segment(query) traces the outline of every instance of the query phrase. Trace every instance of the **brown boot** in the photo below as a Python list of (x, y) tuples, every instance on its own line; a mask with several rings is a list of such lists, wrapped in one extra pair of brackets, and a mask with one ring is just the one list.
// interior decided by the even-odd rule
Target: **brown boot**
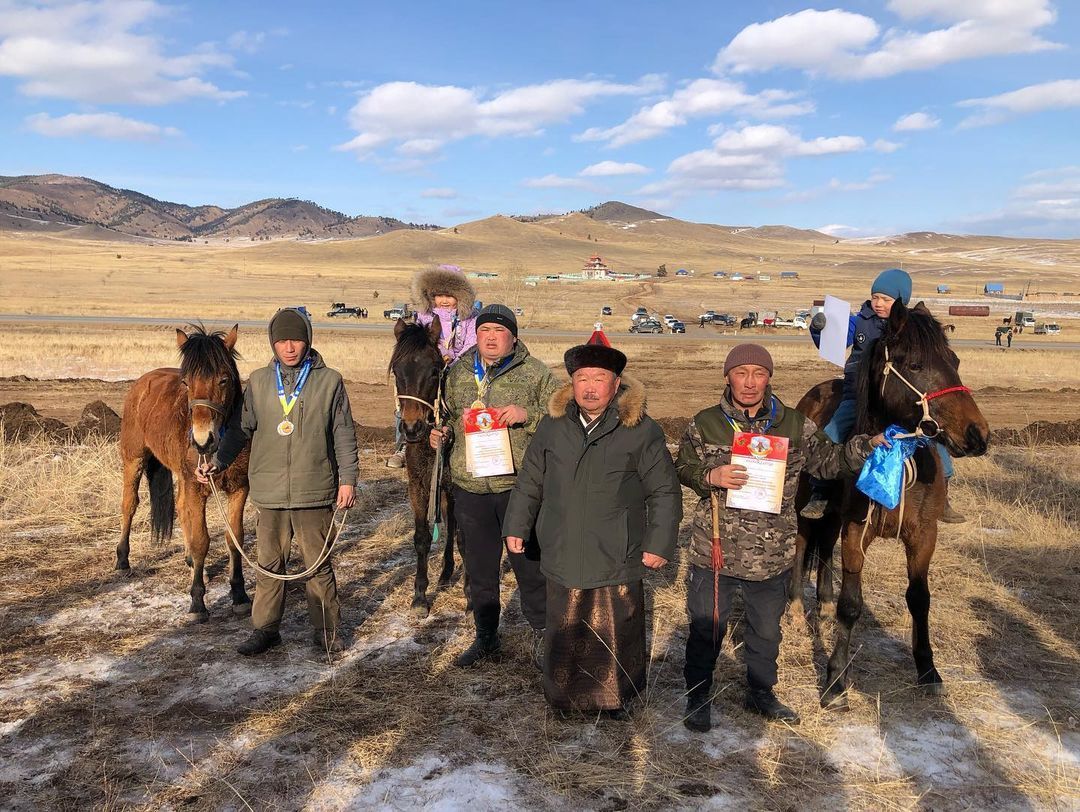
[(953, 509), (950, 502), (947, 497), (945, 504), (943, 515), (941, 516), (940, 521), (946, 523), (953, 523), (955, 524), (967, 522), (967, 518)]

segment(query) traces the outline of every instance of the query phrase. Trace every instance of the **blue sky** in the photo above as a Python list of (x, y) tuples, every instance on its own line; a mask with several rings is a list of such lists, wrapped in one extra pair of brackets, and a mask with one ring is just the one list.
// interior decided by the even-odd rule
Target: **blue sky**
[(265, 197), (301, 197), (350, 214), (381, 214), (447, 225), (497, 214), (561, 212), (616, 198), (689, 220), (729, 224), (785, 224), (854, 237), (921, 230), (1080, 238), (1080, 59), (1080, 4), (1039, 0), (834, 0), (816, 7), (804, 2), (547, 2), (542, 4), (448, 3), (175, 3), (159, 0), (36, 3), (0, 1), (0, 174), (75, 173), (179, 203), (232, 206)]

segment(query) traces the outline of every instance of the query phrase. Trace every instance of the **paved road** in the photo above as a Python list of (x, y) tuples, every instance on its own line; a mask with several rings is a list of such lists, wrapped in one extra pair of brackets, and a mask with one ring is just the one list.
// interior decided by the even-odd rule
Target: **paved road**
[[(732, 343), (748, 340), (776, 343), (796, 343), (809, 341), (804, 333), (765, 333), (721, 334), (710, 328), (702, 329), (694, 325), (688, 325), (686, 335), (660, 334), (633, 334), (616, 329), (609, 331), (612, 337), (618, 336), (618, 342), (631, 341), (686, 343), (702, 341), (716, 341)], [(86, 324), (120, 326), (165, 326), (182, 327), (194, 319), (146, 317), (138, 316), (78, 316), (55, 314), (22, 314), (0, 313), (0, 323), (53, 324)], [(393, 323), (380, 319), (365, 321), (341, 319), (313, 322), (316, 329), (349, 332), (390, 334)], [(1013, 347), (1019, 349), (1047, 349), (1071, 351), (1080, 351), (1080, 342), (1036, 341), (1034, 337), (1014, 337)], [(583, 325), (582, 330), (527, 329), (525, 335), (583, 341), (591, 330), (590, 325)], [(950, 343), (957, 347), (985, 347), (994, 346), (992, 339), (951, 339)], [(267, 322), (260, 320), (240, 320), (239, 327), (265, 330)], [(206, 326), (227, 327), (235, 322), (209, 321)]]

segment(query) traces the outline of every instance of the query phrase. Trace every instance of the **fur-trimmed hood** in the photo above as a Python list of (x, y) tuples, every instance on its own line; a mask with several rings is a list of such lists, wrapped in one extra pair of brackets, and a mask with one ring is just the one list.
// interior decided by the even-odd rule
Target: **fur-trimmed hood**
[(420, 311), (430, 313), (434, 307), (434, 295), (439, 294), (451, 295), (457, 299), (457, 314), (460, 319), (467, 319), (472, 312), (476, 295), (473, 287), (461, 272), (436, 268), (415, 273), (412, 280), (412, 296)]
[[(623, 374), (619, 390), (615, 396), (621, 425), (631, 428), (639, 424), (646, 413), (646, 394), (644, 385), (632, 377)], [(560, 418), (566, 416), (567, 410), (574, 398), (572, 381), (554, 392), (549, 401), (548, 410), (552, 418)]]

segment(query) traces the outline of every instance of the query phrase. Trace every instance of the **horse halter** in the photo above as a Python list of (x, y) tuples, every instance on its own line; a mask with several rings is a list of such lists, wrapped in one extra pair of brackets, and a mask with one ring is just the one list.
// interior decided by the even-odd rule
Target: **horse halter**
[(206, 399), (194, 399), (189, 401), (189, 413), (191, 413), (196, 406), (203, 406), (217, 412), (223, 419), (226, 415), (226, 408), (224, 404), (219, 403)]
[[(962, 385), (949, 387), (927, 393), (919, 389), (900, 373), (890, 360), (888, 346), (885, 346), (885, 363), (883, 369), (883, 376), (880, 391), (881, 396), (884, 397), (884, 391), (889, 375), (893, 374), (910, 389), (919, 396), (915, 403), (922, 408), (923, 416), (913, 433), (905, 436), (936, 438), (940, 432), (940, 424), (930, 415), (929, 401), (947, 394), (958, 392), (966, 392), (970, 394), (970, 388)], [(932, 431), (928, 431), (923, 428), (924, 425), (932, 427)]]
[(442, 408), (444, 375), (440, 374), (439, 383), (434, 403), (428, 401), (419, 397), (398, 393), (396, 390), (396, 378), (394, 382), (395, 392), (395, 397), (399, 402), (399, 409), (401, 400), (410, 400), (421, 404), (429, 409), (432, 415), (434, 425), (437, 427), (441, 426), (442, 418)]

